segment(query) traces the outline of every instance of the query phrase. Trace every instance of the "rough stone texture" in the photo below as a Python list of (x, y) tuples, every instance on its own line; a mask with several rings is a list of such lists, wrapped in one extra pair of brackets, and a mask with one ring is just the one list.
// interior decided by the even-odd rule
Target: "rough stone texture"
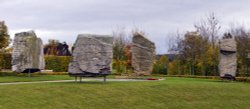
[(105, 68), (112, 69), (111, 66), (112, 62), (113, 50), (112, 46), (113, 42), (113, 37), (108, 36), (104, 35), (96, 35), (84, 34), (80, 34), (82, 35), (78, 35), (78, 37), (73, 47), (73, 54), (72, 52), (73, 59), (71, 63), (69, 65), (69, 73), (73, 75), (83, 75), (91, 73), (94, 74), (99, 74), (101, 73), (100, 70)]
[(15, 34), (14, 42), (13, 45), (12, 64), (12, 70), (16, 72), (22, 72), (27, 69), (44, 69), (45, 65), (43, 48), (43, 44), (41, 39), (37, 37), (34, 31), (29, 31), (27, 32), (23, 32)]
[(225, 38), (220, 41), (220, 59), (219, 64), (220, 76), (223, 77), (227, 74), (228, 74), (234, 77), (236, 76), (237, 62), (237, 58), (236, 53), (237, 49), (235, 48), (237, 48), (235, 39), (231, 38)]
[(132, 46), (131, 50), (132, 54), (132, 64), (133, 70), (136, 75), (150, 75), (152, 73), (154, 58), (155, 60), (155, 44), (143, 36), (144, 35), (139, 34), (135, 34), (133, 37), (132, 42)]

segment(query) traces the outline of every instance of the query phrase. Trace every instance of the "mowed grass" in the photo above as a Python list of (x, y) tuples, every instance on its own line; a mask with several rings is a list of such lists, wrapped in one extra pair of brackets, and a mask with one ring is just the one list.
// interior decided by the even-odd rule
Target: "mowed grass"
[(101, 82), (90, 82), (76, 83), (72, 82), (62, 83), (38, 83), (34, 84), (12, 85), (0, 85), (0, 108), (7, 109), (169, 109), (239, 109), (250, 109), (250, 83), (232, 82), (225, 82), (217, 80), (186, 78), (181, 78), (169, 77), (165, 80), (161, 81), (133, 82), (108, 82), (104, 84)]
[(19, 76), (0, 76), (0, 83), (13, 82), (25, 82), (40, 81), (45, 81), (60, 80), (69, 80), (74, 78), (67, 76), (69, 75), (33, 75), (30, 77), (23, 75)]

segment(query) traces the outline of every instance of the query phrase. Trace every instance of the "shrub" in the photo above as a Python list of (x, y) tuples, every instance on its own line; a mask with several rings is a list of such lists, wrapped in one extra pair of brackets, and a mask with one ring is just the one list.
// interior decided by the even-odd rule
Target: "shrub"
[(159, 63), (154, 63), (153, 68), (152, 74), (153, 72), (153, 74), (157, 74), (166, 75), (167, 74), (167, 70), (166, 66), (163, 65)]
[(68, 66), (70, 62), (71, 58), (71, 56), (45, 56), (45, 65), (46, 65), (45, 69), (53, 70), (55, 72), (67, 72), (68, 70)]
[(17, 76), (19, 74), (15, 72), (0, 72), (0, 76), (2, 77), (3, 76)]
[(236, 81), (245, 82), (250, 82), (250, 77), (236, 77)]
[(113, 72), (111, 73), (116, 74), (131, 74), (132, 73), (132, 69), (130, 67), (127, 63), (127, 61), (123, 61), (119, 60), (117, 61), (113, 60), (112, 65), (113, 70), (112, 68)]
[[(194, 78), (209, 79), (219, 79), (217, 80), (222, 79), (218, 76), (204, 76), (190, 75), (169, 75), (166, 77), (179, 77), (190, 78)], [(241, 82), (250, 82), (250, 77), (236, 77), (236, 81)]]
[[(49, 69), (54, 71), (57, 72), (67, 72), (68, 70), (68, 65), (71, 59), (71, 57), (69, 56), (45, 56), (45, 62), (46, 68), (44, 69)], [(12, 65), (11, 66), (12, 55), (9, 53), (1, 53), (0, 56), (0, 69), (11, 69)]]
[(11, 66), (12, 55), (9, 53), (1, 53), (0, 56), (0, 69), (11, 69), (12, 65)]

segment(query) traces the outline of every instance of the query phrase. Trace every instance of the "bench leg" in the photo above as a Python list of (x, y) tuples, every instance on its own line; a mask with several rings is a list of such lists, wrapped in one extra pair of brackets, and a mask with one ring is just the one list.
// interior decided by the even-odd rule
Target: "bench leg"
[(106, 80), (106, 76), (104, 76), (104, 79), (103, 81), (105, 84)]
[(75, 82), (77, 82), (77, 76), (75, 76)]

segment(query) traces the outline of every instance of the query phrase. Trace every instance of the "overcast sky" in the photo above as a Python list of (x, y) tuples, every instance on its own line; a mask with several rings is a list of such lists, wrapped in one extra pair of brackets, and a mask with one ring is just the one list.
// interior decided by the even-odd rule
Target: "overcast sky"
[(103, 34), (111, 35), (113, 30), (115, 30), (119, 27), (125, 27), (127, 32), (136, 27), (146, 32), (149, 39), (155, 42), (158, 54), (167, 53), (167, 45), (166, 43), (169, 36), (177, 31), (182, 32), (190, 31), (194, 30), (193, 24), (200, 21), (201, 18), (206, 16), (213, 11), (218, 16), (223, 31), (227, 30), (232, 23), (244, 24), (246, 26), (250, 25), (250, 0), (0, 0), (0, 20), (4, 20), (9, 29), (12, 39), (15, 33), (30, 30), (35, 30), (36, 33), (46, 44), (48, 39), (57, 39), (61, 41), (65, 41), (70, 44), (74, 43), (78, 34), (88, 33), (91, 34)]

